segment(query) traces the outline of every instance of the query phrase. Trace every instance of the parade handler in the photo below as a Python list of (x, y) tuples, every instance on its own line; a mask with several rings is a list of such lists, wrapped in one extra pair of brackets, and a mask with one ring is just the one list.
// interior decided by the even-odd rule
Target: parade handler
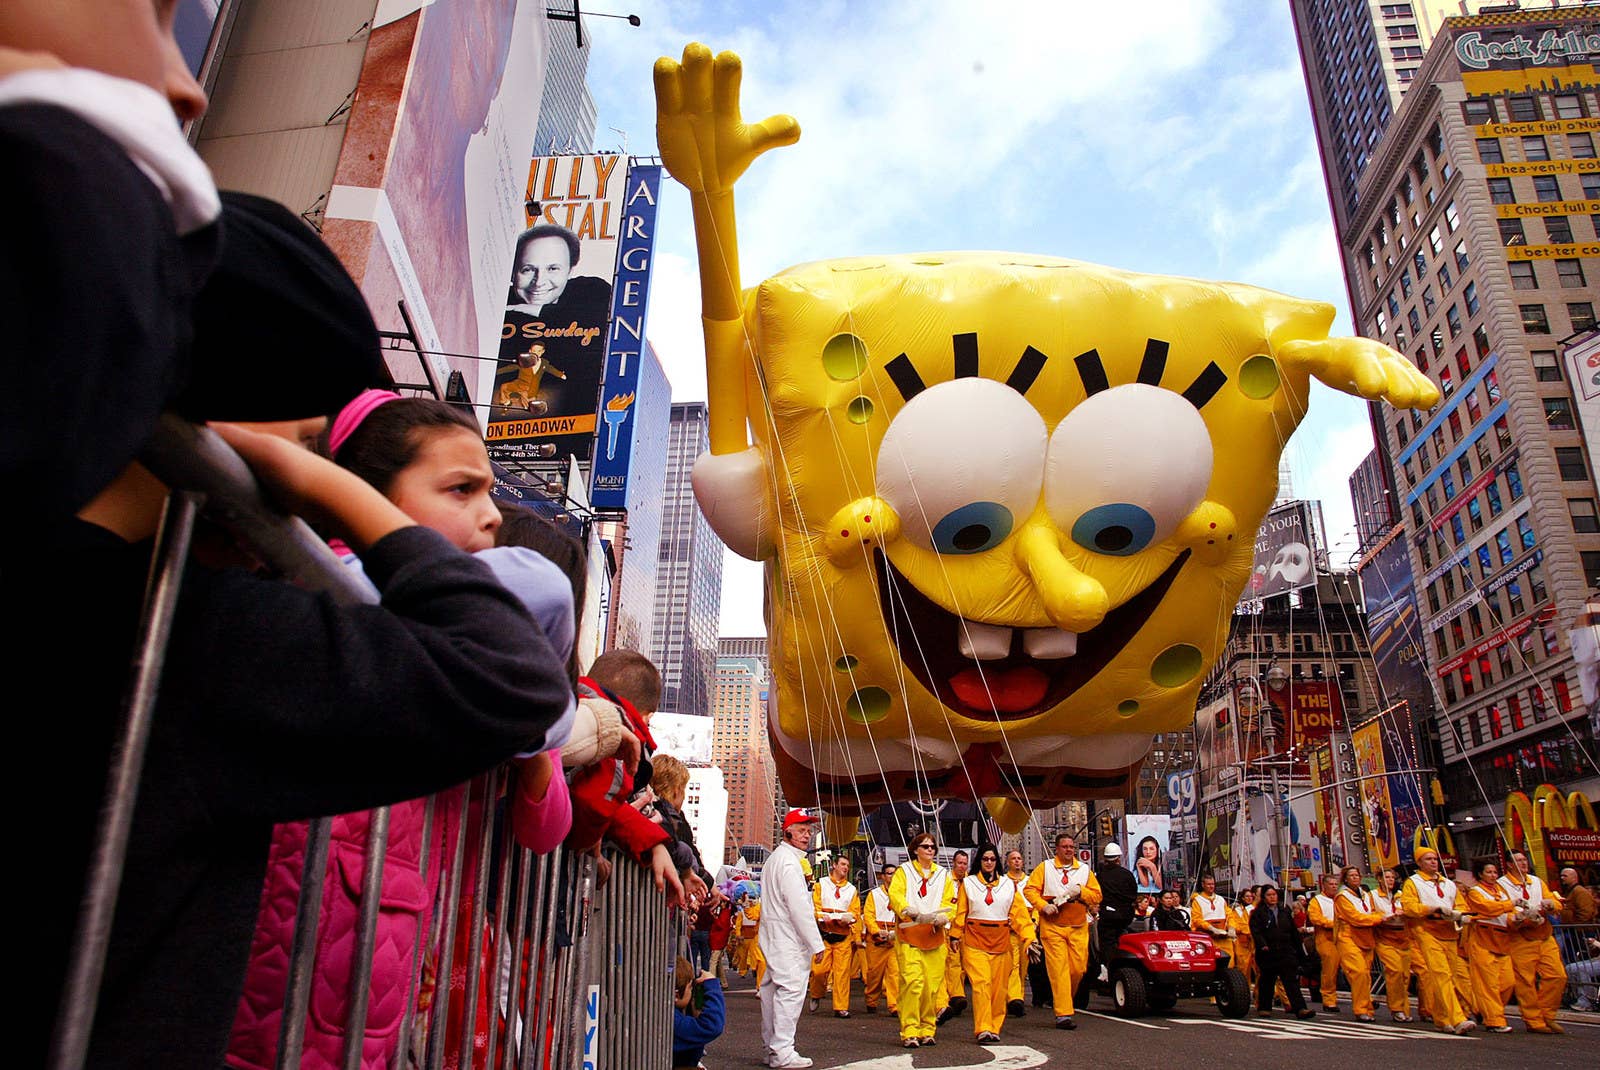
[[(1024, 990), (1024, 978), (1028, 965), (1030, 951), (1036, 951), (1035, 940), (1023, 941), (1013, 933), (1014, 968), (1009, 984), (1008, 1014), (1019, 1017), (1025, 1015)], [(1038, 922), (1037, 912), (1027, 901), (1024, 892), (1028, 875), (1023, 867), (1024, 861), (1022, 853), (1013, 849), (1006, 854), (1007, 879), (1013, 883), (1018, 898), (1022, 899), (1028, 910), (1031, 924), (1036, 937)]]
[(909, 843), (914, 858), (898, 868), (891, 882), (889, 893), (891, 907), (899, 919), (896, 950), (900, 976), (899, 1012), (902, 1044), (909, 1048), (934, 1045), (939, 992), (944, 982), (949, 931), (956, 905), (956, 887), (948, 872), (935, 861), (935, 841), (930, 834), (920, 833)]
[(1385, 919), (1372, 896), (1363, 886), (1361, 873), (1358, 867), (1348, 866), (1341, 873), (1341, 888), (1336, 899), (1335, 911), (1338, 924), (1336, 939), (1340, 962), (1351, 988), (1353, 1014), (1358, 1021), (1370, 1022), (1375, 1020), (1371, 989), (1371, 976), (1376, 954), (1377, 928)]
[(889, 890), (896, 867), (886, 864), (880, 869), (879, 886), (869, 893), (863, 913), (864, 937), (863, 966), (862, 970), (867, 1013), (876, 1013), (880, 999), (886, 996), (888, 1012), (897, 1013), (899, 998), (899, 976), (895, 950), (896, 915), (890, 903)]
[(841, 852), (835, 859), (829, 873), (817, 882), (812, 894), (814, 911), (826, 946), (812, 965), (809, 996), (814, 1011), (831, 975), (832, 981), (832, 1001), (836, 1017), (848, 1018), (851, 982), (854, 971), (854, 952), (862, 931), (862, 907), (857, 889), (849, 880), (850, 859)]
[(1516, 1000), (1528, 1031), (1538, 1033), (1562, 1033), (1566, 1031), (1555, 1021), (1567, 980), (1550, 919), (1562, 913), (1562, 898), (1529, 870), (1527, 855), (1521, 850), (1512, 852), (1508, 869), (1498, 882), (1510, 895), (1517, 908), (1510, 925), (1509, 952), (1513, 965)]
[[(1410, 1022), (1408, 986), (1413, 967), (1412, 943), (1404, 919), (1397, 871), (1386, 867), (1379, 873), (1379, 887), (1372, 897), (1377, 910), (1385, 919), (1375, 928), (1377, 956), (1384, 970), (1388, 1006), (1393, 1020), (1400, 1023)], [(1420, 992), (1421, 974), (1418, 970)]]
[[(966, 981), (959, 942), (953, 937), (946, 960), (946, 972), (937, 1003), (937, 1024), (942, 1024), (961, 1013), (967, 1007)], [(970, 872), (970, 856), (966, 850), (959, 850), (952, 856), (951, 879), (958, 889)]]
[(1320, 992), (1324, 1009), (1330, 1013), (1338, 1013), (1337, 982), (1339, 967), (1339, 952), (1337, 942), (1337, 913), (1335, 899), (1338, 893), (1338, 876), (1325, 873), (1320, 879), (1318, 895), (1313, 896), (1307, 907), (1307, 919), (1314, 932), (1315, 949), (1320, 961)]
[(1459, 1034), (1472, 1030), (1476, 1025), (1463, 1013), (1456, 994), (1454, 961), (1458, 960), (1456, 927), (1462, 916), (1457, 904), (1457, 890), (1454, 882), (1442, 876), (1439, 852), (1425, 846), (1415, 855), (1419, 871), (1406, 881), (1401, 892), (1401, 907), (1412, 935), (1414, 955), (1422, 964), (1423, 994), (1437, 1028)]
[(1076, 857), (1075, 839), (1067, 833), (1056, 837), (1056, 856), (1041, 863), (1031, 874), (1025, 887), (1025, 897), (1040, 915), (1039, 932), (1051, 984), (1057, 1029), (1075, 1029), (1073, 996), (1088, 966), (1088, 913), (1102, 902), (1102, 891), (1094, 873)]
[(1226, 899), (1216, 893), (1216, 881), (1214, 875), (1208, 874), (1201, 878), (1201, 889), (1191, 897), (1190, 906), (1191, 930), (1209, 935), (1218, 950), (1228, 954), (1234, 966), (1238, 966), (1235, 942), (1237, 932), (1234, 921)]
[(762, 872), (763, 906), (757, 940), (767, 970), (759, 988), (762, 1016), (762, 1025), (768, 1065), (777, 1069), (811, 1067), (812, 1061), (795, 1051), (795, 1030), (803, 1006), (812, 958), (826, 946), (820, 933), (801, 861), (812, 838), (818, 818), (802, 810), (790, 810), (783, 822), (783, 842), (771, 853)]
[(1006, 1015), (1010, 981), (1014, 976), (1014, 941), (1030, 944), (1035, 933), (1024, 896), (1017, 893), (1016, 885), (1000, 871), (998, 851), (991, 847), (980, 851), (978, 872), (961, 880), (953, 931), (962, 949), (965, 971), (971, 981), (975, 1036), (980, 1044), (998, 1043)]

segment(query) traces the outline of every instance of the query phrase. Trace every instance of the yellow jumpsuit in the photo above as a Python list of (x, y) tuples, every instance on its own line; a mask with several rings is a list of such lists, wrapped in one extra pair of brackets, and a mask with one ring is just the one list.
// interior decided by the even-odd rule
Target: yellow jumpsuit
[(765, 973), (766, 962), (757, 938), (759, 927), (761, 908), (760, 901), (748, 903), (741, 915), (740, 924), (740, 934), (743, 942), (742, 948), (746, 957), (745, 967), (754, 971), (756, 987), (759, 988)]
[[(1051, 984), (1055, 1015), (1059, 1018), (1074, 1015), (1073, 995), (1088, 966), (1088, 911), (1099, 906), (1103, 895), (1096, 877), (1087, 865), (1076, 859), (1063, 869), (1053, 858), (1040, 863), (1029, 876), (1024, 892), (1027, 901), (1040, 916), (1038, 931)], [(1062, 904), (1052, 917), (1044, 909), (1069, 883), (1081, 889), (1076, 900)]]
[[(1024, 998), (1024, 979), (1028, 964), (1028, 951), (1031, 941), (1024, 941), (1013, 932), (1012, 941), (1014, 964), (1013, 971), (1008, 986), (1008, 1001), (1022, 1002)], [(1007, 872), (1007, 878), (1013, 882), (1018, 898), (1022, 899), (1027, 909), (1031, 923), (1037, 933), (1037, 913), (1027, 902), (1024, 893), (1027, 877), (1021, 873), (1013, 874)]]
[[(1412, 941), (1403, 921), (1399, 892), (1398, 888), (1393, 896), (1377, 891), (1371, 894), (1376, 911), (1384, 916), (1386, 923), (1375, 927), (1377, 957), (1382, 966), (1385, 980), (1387, 1006), (1393, 1017), (1400, 1019), (1409, 1014), (1409, 984), (1413, 966)], [(1399, 928), (1387, 923), (1391, 919), (1400, 919), (1403, 923)]]
[(1229, 923), (1236, 930), (1234, 965), (1242, 972), (1253, 987), (1256, 977), (1256, 972), (1253, 939), (1250, 928), (1250, 915), (1253, 907), (1242, 905), (1230, 907)]
[(1426, 882), (1439, 904), (1449, 909), (1456, 909), (1456, 890), (1453, 882), (1447, 879), (1430, 880), (1425, 874), (1417, 873), (1404, 883), (1401, 890), (1401, 908), (1411, 935), (1413, 952), (1421, 966), (1421, 1002), (1432, 1016), (1436, 1027), (1442, 1030), (1451, 1030), (1467, 1018), (1458, 999), (1455, 982), (1458, 956), (1456, 925), (1450, 918), (1429, 917), (1430, 906), (1417, 882)]
[(966, 978), (963, 966), (963, 957), (958, 947), (951, 946), (947, 955), (944, 979), (938, 994), (937, 1011), (942, 1013), (953, 1000), (966, 998)]
[(1370, 893), (1364, 889), (1358, 894), (1343, 886), (1335, 898), (1335, 910), (1338, 924), (1336, 938), (1340, 963), (1351, 989), (1353, 1014), (1359, 1018), (1372, 1017), (1374, 1009), (1371, 992), (1371, 975), (1376, 953), (1376, 927), (1384, 920), (1384, 914), (1378, 911)]
[[(1513, 924), (1510, 930), (1509, 952), (1512, 960), (1517, 1002), (1525, 1023), (1531, 1032), (1553, 1032), (1567, 979), (1551, 924), (1541, 913), (1538, 920)], [(1543, 899), (1552, 899), (1560, 910), (1561, 898), (1537, 876), (1518, 878), (1509, 873), (1500, 878), (1500, 884), (1521, 911), (1538, 910)]]
[[(862, 915), (860, 899), (853, 884), (836, 885), (831, 876), (824, 876), (816, 882), (812, 890), (813, 905), (825, 943), (823, 951), (812, 961), (808, 996), (819, 1000), (832, 979), (832, 1001), (835, 1012), (848, 1011), (856, 947), (862, 931)], [(825, 915), (847, 913), (854, 915), (854, 922), (829, 920)], [(843, 937), (836, 940), (829, 937)]]
[(1311, 897), (1307, 910), (1308, 923), (1313, 926), (1315, 947), (1321, 963), (1320, 989), (1323, 1006), (1330, 1010), (1337, 1010), (1337, 980), (1339, 963), (1336, 933), (1337, 927), (1337, 913), (1333, 900), (1320, 894)]
[(960, 883), (954, 926), (955, 935), (961, 942), (965, 971), (972, 983), (972, 1001), (975, 1035), (986, 1033), (1000, 1034), (1005, 1020), (1011, 980), (1014, 976), (1013, 941), (1017, 939), (1029, 944), (1035, 935), (1024, 895), (1017, 893), (1015, 884), (1002, 874), (991, 884), (975, 873)]
[(1191, 931), (1204, 932), (1211, 936), (1217, 949), (1229, 955), (1237, 966), (1236, 938), (1225, 935), (1218, 936), (1209, 932), (1213, 928), (1225, 933), (1232, 927), (1237, 931), (1234, 915), (1225, 898), (1215, 893), (1208, 896), (1204, 893), (1197, 892), (1191, 898), (1189, 909), (1191, 921)]
[(869, 893), (862, 913), (865, 945), (861, 956), (866, 1005), (869, 1010), (875, 1010), (881, 998), (886, 997), (888, 1012), (896, 1013), (899, 1000), (899, 976), (895, 950), (896, 919), (891, 907), (887, 890), (879, 887)]
[(1510, 953), (1510, 934), (1506, 924), (1517, 906), (1500, 885), (1479, 884), (1468, 890), (1465, 899), (1474, 920), (1467, 938), (1468, 965), (1477, 1011), (1487, 1028), (1506, 1026), (1505, 1005), (1514, 991), (1514, 974)]
[(889, 893), (891, 908), (902, 921), (898, 927), (896, 950), (900, 979), (899, 1015), (902, 1039), (931, 1037), (935, 1035), (938, 998), (945, 974), (945, 961), (948, 954), (948, 928), (916, 923), (904, 915), (944, 913), (953, 920), (956, 896), (955, 884), (947, 871), (935, 863), (925, 868), (914, 860), (899, 866), (892, 880)]

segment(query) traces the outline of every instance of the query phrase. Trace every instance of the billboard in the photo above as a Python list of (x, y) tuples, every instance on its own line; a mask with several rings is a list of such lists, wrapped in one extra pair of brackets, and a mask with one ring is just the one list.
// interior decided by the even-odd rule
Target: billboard
[(1255, 541), (1252, 571), (1244, 596), (1247, 601), (1258, 600), (1310, 586), (1316, 582), (1315, 551), (1317, 547), (1316, 528), (1311, 520), (1306, 501), (1293, 501), (1274, 507), (1263, 520)]
[(1370, 648), (1383, 693), (1389, 701), (1404, 701), (1414, 710), (1433, 710), (1433, 694), (1427, 672), (1418, 604), (1408, 548), (1397, 527), (1389, 539), (1366, 557), (1357, 568), (1361, 582)]
[(1198, 842), (1196, 770), (1186, 769), (1168, 773), (1165, 782), (1169, 817), (1183, 844), (1188, 845)]
[(1195, 721), (1196, 752), (1199, 764), (1199, 789), (1204, 799), (1210, 799), (1220, 791), (1227, 791), (1237, 786), (1241, 756), (1236, 742), (1232, 698), (1227, 694), (1197, 709)]
[(1323, 841), (1326, 862), (1331, 866), (1344, 866), (1344, 833), (1341, 810), (1338, 800), (1336, 762), (1332, 741), (1312, 748), (1309, 760), (1309, 769), (1313, 793), (1315, 817), (1312, 833)]
[(660, 165), (636, 165), (629, 168), (625, 183), (622, 230), (599, 412), (602, 422), (593, 462), (591, 502), (597, 509), (620, 510), (627, 506), (626, 492), (636, 424), (635, 416), (645, 338), (646, 309), (661, 179)]
[(1138, 893), (1159, 893), (1165, 885), (1163, 860), (1171, 847), (1171, 817), (1166, 814), (1126, 814), (1124, 820), (1126, 838), (1125, 853), (1127, 863), (1135, 876)]
[(1357, 790), (1371, 865), (1392, 867), (1411, 863), (1416, 829), (1427, 821), (1419, 775), (1408, 771), (1415, 768), (1415, 749), (1411, 740), (1412, 724), (1408, 706), (1401, 702), (1352, 732), (1351, 742)]
[(597, 425), (597, 403), (604, 368), (626, 182), (626, 159), (616, 153), (534, 158), (529, 165), (522, 228), (514, 238), (514, 253), (508, 274), (486, 440), (495, 460), (534, 460), (542, 448), (554, 450), (554, 456), (589, 460)]
[(1600, 85), (1594, 61), (1600, 54), (1600, 21), (1591, 16), (1575, 18), (1558, 11), (1526, 12), (1509, 11), (1452, 21), (1453, 49), (1467, 92), (1474, 95), (1555, 91), (1574, 92), (1580, 88)]
[[(1249, 761), (1259, 760), (1267, 751), (1267, 727), (1269, 717), (1274, 739), (1274, 750), (1292, 754), (1292, 774), (1307, 776), (1310, 747), (1329, 739), (1335, 725), (1343, 719), (1341, 691), (1334, 680), (1304, 680), (1289, 678), (1281, 681), (1270, 680), (1264, 687), (1250, 680), (1237, 683), (1238, 719), (1242, 758)], [(1258, 698), (1266, 700), (1263, 709)]]
[(706, 716), (657, 712), (650, 718), (650, 731), (656, 742), (656, 752), (669, 754), (689, 765), (711, 765), (714, 718)]

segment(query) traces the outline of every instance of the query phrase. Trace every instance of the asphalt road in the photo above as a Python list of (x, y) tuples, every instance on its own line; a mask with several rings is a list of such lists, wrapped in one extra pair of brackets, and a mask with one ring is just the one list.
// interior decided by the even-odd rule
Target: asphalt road
[[(1347, 996), (1341, 1013), (1302, 1022), (1280, 1013), (1268, 1018), (1223, 1019), (1211, 1004), (1197, 1000), (1181, 1001), (1175, 1010), (1129, 1021), (1108, 1015), (1105, 999), (1078, 1013), (1076, 1031), (1056, 1031), (1050, 1011), (1030, 1008), (1024, 1019), (1007, 1018), (1000, 1046), (976, 1046), (970, 1009), (939, 1028), (937, 1047), (906, 1050), (899, 1046), (896, 1018), (885, 1014), (867, 1016), (857, 981), (850, 1019), (836, 1019), (826, 996), (817, 1012), (803, 1012), (798, 1032), (798, 1051), (814, 1060), (816, 1067), (856, 1070), (920, 1070), (937, 1067), (984, 1067), (995, 1070), (1068, 1065), (1069, 1059), (1081, 1065), (1136, 1068), (1282, 1065), (1285, 1059), (1315, 1059), (1318, 1065), (1367, 1066), (1396, 1064), (1442, 1066), (1592, 1066), (1600, 1039), (1600, 1015), (1563, 1016), (1564, 1036), (1529, 1035), (1511, 1009), (1512, 1035), (1491, 1035), (1478, 1032), (1459, 1038), (1439, 1033), (1427, 1024), (1400, 1025), (1387, 1022), (1387, 1011), (1380, 1007), (1375, 1025), (1353, 1022)], [(723, 1037), (709, 1048), (704, 1061), (708, 1070), (764, 1066), (759, 1003), (751, 979), (735, 978), (728, 993), (728, 1023)]]

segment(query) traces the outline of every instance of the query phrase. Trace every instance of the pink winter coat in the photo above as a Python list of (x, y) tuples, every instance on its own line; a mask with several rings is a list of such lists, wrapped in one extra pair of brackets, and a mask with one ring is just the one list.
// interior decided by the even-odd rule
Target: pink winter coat
[[(388, 846), (373, 959), (362, 1067), (377, 1070), (391, 1065), (406, 1004), (418, 940), (426, 932), (439, 882), (441, 852), (458, 825), (463, 788), (438, 793), (426, 877), (419, 869), (426, 800), (416, 800), (391, 806)], [(275, 1063), (308, 824), (303, 822), (275, 826), (248, 968), (225, 1064), (240, 1070), (272, 1070)], [(370, 811), (334, 817), (318, 930), (316, 957), (305, 1032), (302, 1067), (339, 1067), (350, 1008), (350, 983), (359, 923), (359, 905)]]

